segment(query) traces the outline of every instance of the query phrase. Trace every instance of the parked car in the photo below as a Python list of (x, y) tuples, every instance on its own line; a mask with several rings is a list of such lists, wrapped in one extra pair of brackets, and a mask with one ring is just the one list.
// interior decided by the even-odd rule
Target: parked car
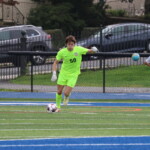
[(99, 51), (106, 52), (130, 52), (137, 51), (135, 52), (144, 51), (150, 52), (150, 24), (140, 23), (123, 23), (119, 24), (109, 25), (101, 29), (103, 30), (99, 31), (87, 38), (79, 41), (78, 40), (77, 45), (84, 46), (84, 47), (91, 48), (92, 46), (96, 46), (99, 50)]
[[(26, 50), (29, 51), (51, 51), (52, 46), (51, 41), (51, 36), (45, 32), (43, 31), (41, 27), (37, 27), (32, 25), (22, 25), (20, 26), (16, 26), (6, 27), (0, 28), (0, 53), (3, 55), (0, 55), (0, 62), (12, 62), (14, 65), (19, 66), (20, 64), (16, 58), (11, 56), (11, 57), (7, 54), (3, 54), (1, 53), (6, 53), (9, 51), (21, 51), (23, 50), (21, 46), (21, 38), (23, 33), (26, 33), (26, 35), (25, 35), (27, 40), (26, 43)], [(33, 56), (32, 62), (34, 63), (32, 64), (39, 65), (44, 64), (46, 60), (46, 57), (44, 56)]]

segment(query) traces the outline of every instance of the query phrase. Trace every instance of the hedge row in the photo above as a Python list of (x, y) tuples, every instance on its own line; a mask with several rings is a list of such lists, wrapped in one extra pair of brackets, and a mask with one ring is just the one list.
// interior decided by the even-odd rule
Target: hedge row
[(52, 29), (50, 30), (45, 30), (45, 32), (51, 35), (52, 39), (53, 50), (56, 51), (58, 51), (62, 46), (63, 48), (64, 42), (65, 37), (63, 31), (60, 29)]

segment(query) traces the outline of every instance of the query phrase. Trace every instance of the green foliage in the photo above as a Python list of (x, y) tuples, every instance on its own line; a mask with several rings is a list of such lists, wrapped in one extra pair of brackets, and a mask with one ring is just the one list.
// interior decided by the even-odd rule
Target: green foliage
[(150, 14), (150, 8), (149, 10), (150, 6), (150, 1), (149, 0), (145, 0), (145, 5), (144, 3), (145, 10), (145, 14)]
[(46, 32), (52, 36), (52, 45), (54, 50), (59, 51), (57, 50), (64, 46), (64, 42), (66, 42), (64, 40), (65, 38), (62, 30), (60, 29), (54, 29), (52, 30), (45, 30), (45, 32)]
[(146, 14), (144, 17), (145, 19), (149, 19), (150, 21), (150, 13)]
[(50, 5), (41, 5), (35, 9), (32, 9), (28, 18), (28, 23), (36, 25), (40, 25), (41, 26), (45, 29), (59, 29), (59, 28), (64, 30), (65, 31), (72, 31), (73, 29), (77, 29), (84, 28), (82, 27), (86, 24), (82, 20), (77, 18), (75, 21), (75, 18), (76, 16), (69, 13), (71, 11), (72, 7), (72, 5), (68, 3), (64, 3), (66, 4), (54, 6)]
[(107, 10), (107, 14), (110, 16), (123, 17), (126, 15), (126, 11), (124, 10)]
[(34, 0), (34, 1), (42, 3), (36, 8), (32, 9), (29, 15), (28, 19), (28, 23), (36, 25), (41, 26), (45, 29), (61, 29), (64, 31), (80, 31), (86, 26), (98, 26), (104, 21), (105, 17), (105, 4), (104, 2), (102, 3), (93, 4), (93, 1), (91, 0), (50, 0), (40, 1)]
[(85, 27), (81, 33), (81, 38), (86, 38), (92, 35), (96, 32), (100, 30), (100, 27), (87, 27), (86, 29)]

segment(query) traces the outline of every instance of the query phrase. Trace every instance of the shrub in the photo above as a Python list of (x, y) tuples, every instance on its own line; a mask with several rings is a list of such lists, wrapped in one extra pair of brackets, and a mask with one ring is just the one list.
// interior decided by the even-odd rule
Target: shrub
[(51, 30), (46, 30), (44, 31), (52, 36), (52, 46), (54, 51), (57, 51), (64, 46), (64, 42), (65, 38), (62, 30), (60, 29), (49, 29)]
[(150, 19), (150, 12), (149, 14), (145, 14), (144, 19)]
[(100, 27), (87, 27), (86, 29), (85, 27), (81, 33), (81, 38), (86, 38), (94, 34), (95, 32), (100, 31)]
[(111, 16), (122, 17), (126, 16), (126, 11), (124, 10), (119, 9), (121, 10), (107, 10), (107, 15)]

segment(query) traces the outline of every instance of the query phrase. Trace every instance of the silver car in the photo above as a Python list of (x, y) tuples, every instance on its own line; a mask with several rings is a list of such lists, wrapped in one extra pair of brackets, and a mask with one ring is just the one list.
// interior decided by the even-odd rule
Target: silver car
[[(15, 26), (7, 27), (0, 28), (0, 53), (3, 54), (0, 56), (0, 62), (11, 62), (15, 65), (18, 66), (20, 65), (17, 59), (10, 57), (7, 53), (9, 51), (20, 51), (24, 50), (31, 51), (51, 51), (52, 47), (51, 39), (51, 35), (50, 35), (43, 31), (41, 27), (37, 27), (32, 25), (23, 25), (19, 26)], [(34, 65), (40, 65), (45, 63), (46, 59), (46, 57), (44, 56), (33, 56), (33, 57), (32, 61)], [(22, 49), (21, 42), (21, 38), (23, 35), (23, 33), (25, 33), (26, 41), (26, 49)], [(4, 54), (1, 53), (5, 53), (5, 54)]]
[(107, 52), (134, 52), (145, 51), (150, 52), (150, 24), (140, 23), (119, 23), (121, 24), (117, 24), (109, 25), (103, 28), (102, 30), (97, 32), (89, 37), (86, 38), (80, 41), (78, 41), (78, 45), (90, 48), (90, 47), (95, 46), (100, 50), (98, 51)]

